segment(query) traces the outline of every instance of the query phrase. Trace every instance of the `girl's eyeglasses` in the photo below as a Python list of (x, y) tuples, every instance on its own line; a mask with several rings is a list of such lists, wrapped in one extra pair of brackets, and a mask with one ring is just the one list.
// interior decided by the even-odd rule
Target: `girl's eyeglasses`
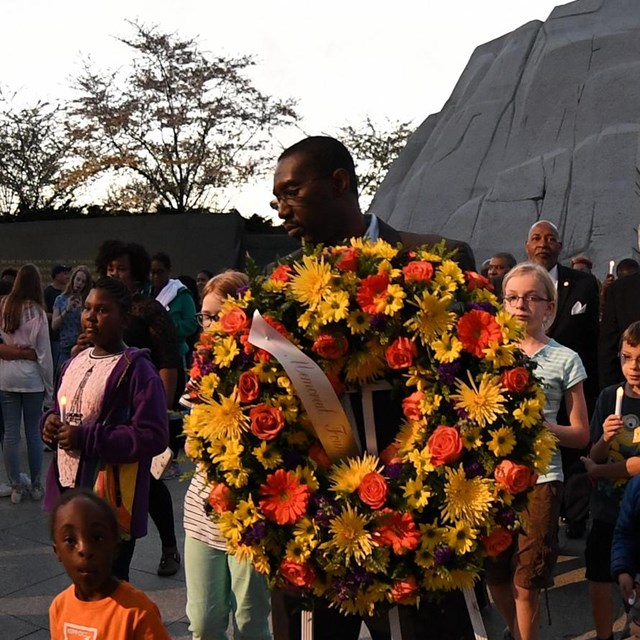
[(196, 313), (196, 319), (200, 326), (205, 329), (209, 327), (212, 323), (216, 321), (216, 316), (206, 313)]

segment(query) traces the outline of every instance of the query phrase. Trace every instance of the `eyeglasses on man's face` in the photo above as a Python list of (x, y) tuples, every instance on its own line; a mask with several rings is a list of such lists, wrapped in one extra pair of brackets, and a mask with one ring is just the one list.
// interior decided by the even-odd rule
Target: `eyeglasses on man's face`
[(538, 304), (542, 302), (549, 302), (549, 299), (540, 296), (536, 294), (527, 294), (520, 296), (514, 294), (510, 294), (503, 297), (505, 303), (510, 306), (516, 306), (519, 300), (521, 300), (527, 305), (532, 305)]
[(299, 203), (304, 198), (304, 194), (300, 194), (304, 187), (310, 184), (325, 179), (323, 178), (313, 178), (306, 180), (297, 185), (290, 185), (282, 189), (280, 193), (274, 196), (270, 203), (270, 207), (275, 210), (278, 211), (281, 205), (285, 204), (290, 206)]
[(217, 317), (216, 315), (212, 315), (208, 313), (205, 312), (201, 313), (196, 313), (196, 319), (200, 326), (205, 329), (209, 327), (213, 323), (216, 321)]
[(640, 357), (634, 357), (628, 354), (620, 353), (619, 356), (622, 365), (634, 365), (635, 367), (640, 369)]

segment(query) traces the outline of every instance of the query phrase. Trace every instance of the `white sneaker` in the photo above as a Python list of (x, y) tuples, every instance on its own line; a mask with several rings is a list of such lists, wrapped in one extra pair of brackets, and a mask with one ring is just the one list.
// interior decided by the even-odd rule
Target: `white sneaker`
[(0, 497), (9, 497), (12, 493), (12, 489), (9, 485), (4, 483), (0, 483)]
[(12, 504), (18, 504), (20, 503), (22, 499), (23, 493), (22, 489), (13, 489), (11, 495), (11, 500)]

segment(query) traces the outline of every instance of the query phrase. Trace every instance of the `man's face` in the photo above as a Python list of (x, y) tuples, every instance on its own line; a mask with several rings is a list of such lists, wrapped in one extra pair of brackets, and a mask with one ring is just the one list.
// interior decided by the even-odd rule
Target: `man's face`
[(283, 221), (283, 225), (290, 237), (299, 238), (311, 243), (325, 243), (342, 239), (341, 231), (342, 225), (340, 211), (336, 204), (337, 195), (331, 178), (320, 178), (311, 163), (305, 159), (304, 154), (295, 154), (280, 160), (275, 171), (273, 193), (275, 197), (272, 205), (277, 209), (279, 218)]
[(543, 266), (549, 271), (557, 264), (562, 246), (554, 229), (546, 223), (543, 222), (535, 225), (530, 231), (528, 238), (525, 244), (525, 249), (529, 260)]
[(492, 257), (489, 262), (488, 271), (488, 277), (491, 278), (503, 276), (508, 270), (508, 266), (506, 260), (502, 257)]
[(54, 281), (62, 288), (66, 287), (70, 277), (70, 271), (62, 271), (55, 275)]

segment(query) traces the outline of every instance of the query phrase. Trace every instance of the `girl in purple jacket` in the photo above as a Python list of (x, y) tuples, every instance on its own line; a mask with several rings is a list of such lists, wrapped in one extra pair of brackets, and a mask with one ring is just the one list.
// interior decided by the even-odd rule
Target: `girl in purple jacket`
[(114, 278), (104, 277), (95, 283), (85, 301), (81, 319), (83, 329), (93, 345), (66, 363), (62, 370), (53, 408), (43, 416), (42, 425), (43, 440), (57, 449), (48, 473), (45, 491), (45, 508), (52, 509), (62, 491), (74, 487), (91, 487), (114, 508), (118, 517), (122, 539), (120, 554), (114, 565), (114, 575), (127, 581), (136, 539), (146, 535), (148, 506), (150, 467), (152, 458), (165, 450), (168, 442), (168, 429), (165, 394), (161, 380), (146, 351), (127, 347), (122, 338), (131, 305), (131, 297), (124, 283)]

